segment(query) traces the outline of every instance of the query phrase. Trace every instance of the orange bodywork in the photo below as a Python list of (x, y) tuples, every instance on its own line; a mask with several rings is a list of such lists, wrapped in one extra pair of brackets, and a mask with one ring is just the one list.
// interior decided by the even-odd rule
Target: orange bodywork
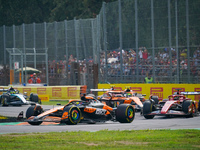
[[(112, 90), (114, 91), (106, 91), (108, 92), (104, 93), (104, 97), (101, 99), (105, 105), (107, 103), (103, 101), (105, 100), (106, 102), (107, 100), (116, 101), (123, 101), (124, 104), (132, 104), (132, 102), (133, 102), (141, 107), (143, 107), (143, 105), (140, 99), (138, 98), (140, 97), (135, 96), (136, 92), (132, 91), (128, 92), (120, 91)], [(117, 102), (117, 106), (118, 105), (121, 103)], [(134, 104), (133, 106), (135, 107)], [(126, 95), (128, 96), (125, 96)], [(144, 100), (145, 102), (145, 99)]]
[(61, 106), (53, 109), (48, 110), (45, 112), (37, 116), (40, 117), (45, 116), (51, 113), (53, 113), (59, 110), (63, 110), (63, 108), (65, 107)]
[(108, 106), (109, 105), (105, 105), (104, 104), (103, 109), (110, 111), (113, 111), (113, 108)]

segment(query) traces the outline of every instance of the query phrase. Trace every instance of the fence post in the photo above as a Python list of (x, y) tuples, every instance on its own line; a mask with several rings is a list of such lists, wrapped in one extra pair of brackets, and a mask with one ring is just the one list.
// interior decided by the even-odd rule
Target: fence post
[(179, 80), (180, 76), (179, 69), (180, 65), (179, 60), (179, 51), (178, 47), (179, 49), (178, 44), (178, 15), (177, 4), (177, 0), (175, 0), (175, 16), (176, 22), (175, 20), (176, 26), (176, 50), (177, 64), (177, 83), (181, 82), (179, 81), (180, 79)]
[(170, 64), (170, 83), (172, 83), (172, 54), (171, 47), (172, 49), (171, 35), (171, 13), (170, 9), (171, 11), (170, 6), (170, 0), (168, 0), (168, 26), (169, 40), (169, 50)]
[(83, 48), (84, 52), (84, 56), (86, 59), (87, 55), (85, 42), (85, 38), (83, 30), (83, 28), (82, 24), (83, 26), (82, 19), (80, 19), (80, 24), (82, 37)]
[(36, 42), (35, 29), (35, 21), (33, 24), (33, 48), (36, 48)]
[(136, 69), (136, 81), (138, 84), (139, 80), (139, 73), (138, 64), (139, 62), (138, 57), (139, 59), (138, 55), (139, 51), (138, 53), (138, 13), (137, 0), (135, 0), (135, 34), (136, 32), (135, 37), (136, 52), (136, 59), (137, 57), (136, 62), (136, 68), (133, 69)]
[(94, 23), (94, 19), (91, 20), (92, 30), (91, 28), (92, 34), (92, 42), (93, 56), (93, 63), (95, 64), (97, 61), (95, 55), (96, 57), (95, 52), (96, 43), (95, 40), (95, 36)]
[[(36, 46), (36, 42), (35, 33), (35, 21), (33, 24), (33, 46), (34, 54), (36, 54), (36, 49), (35, 51)], [(36, 55), (34, 55), (34, 68), (36, 68)]]
[(190, 54), (189, 41), (190, 41), (189, 34), (189, 7), (188, 0), (186, 0), (186, 27), (187, 41), (187, 74), (188, 78), (187, 76), (188, 82), (189, 84), (191, 82), (190, 73)]
[(66, 60), (66, 64), (65, 69), (66, 67), (66, 72), (67, 84), (69, 84), (68, 75), (68, 56), (69, 58), (68, 54), (69, 56), (68, 51), (68, 45), (67, 34), (68, 36), (67, 27), (67, 22), (65, 19), (64, 23), (65, 29), (65, 43), (66, 49), (65, 50)]
[(49, 81), (48, 70), (48, 57), (47, 44), (47, 35), (46, 26), (46, 22), (44, 22), (44, 43), (46, 55), (46, 81), (47, 85), (49, 85)]
[(97, 57), (98, 61), (97, 59), (98, 67), (97, 65), (98, 69), (98, 75), (99, 79), (101, 75), (100, 74), (100, 69), (101, 65), (100, 60), (100, 47), (101, 49), (100, 44), (100, 28), (101, 30), (100, 25), (100, 15), (97, 15), (97, 28), (96, 26), (97, 34), (97, 40), (96, 38), (97, 42), (97, 48), (96, 46), (97, 50), (96, 48), (97, 53)]
[[(16, 46), (16, 36), (15, 29), (15, 25), (13, 25), (13, 53), (14, 53)], [(13, 55), (13, 62), (11, 62), (12, 68), (14, 69), (15, 55)], [(15, 77), (13, 77), (12, 82), (12, 84), (15, 83)], [(14, 74), (14, 72), (10, 73), (12, 74)], [(13, 76), (15, 75), (11, 75)]]
[(79, 57), (78, 46), (78, 33), (77, 29), (78, 31), (77, 22), (76, 18), (74, 18), (74, 23), (75, 37), (75, 43), (76, 49), (76, 53), (77, 63), (79, 61)]
[(104, 32), (103, 30), (104, 34), (104, 44), (105, 58), (105, 73), (104, 71), (105, 78), (104, 82), (108, 82), (107, 79), (107, 74), (108, 70), (107, 65), (107, 29), (106, 25), (107, 27), (106, 20), (106, 4), (107, 3), (103, 2), (103, 28)]
[(54, 31), (55, 35), (54, 33), (55, 37), (55, 58), (56, 56), (55, 60), (57, 62), (58, 57), (57, 53), (58, 49), (57, 40), (57, 22), (55, 20), (54, 25)]
[(119, 12), (119, 36), (120, 50), (120, 79), (121, 83), (123, 79), (122, 80), (123, 75), (122, 77), (123, 73), (123, 59), (122, 56), (123, 58), (122, 51), (122, 46), (123, 48), (122, 39), (122, 23), (121, 18), (122, 20), (121, 12), (122, 14), (121, 9), (121, 0), (118, 0), (119, 10), (118, 14)]
[(153, 81), (155, 84), (155, 58), (154, 60), (155, 56), (155, 49), (154, 34), (154, 0), (151, 0), (151, 20), (152, 34), (152, 54), (153, 68)]
[[(26, 58), (26, 50), (25, 50), (26, 45), (25, 45), (25, 27), (24, 24), (22, 26), (23, 27), (23, 52), (22, 52), (22, 57), (24, 55), (25, 58)], [(26, 77), (27, 77), (27, 73), (25, 69), (25, 84), (27, 83), (27, 80), (26, 80), (27, 78)], [(22, 81), (22, 83), (24, 83), (24, 75), (23, 75), (24, 73), (23, 73), (23, 70), (21, 71), (22, 72), (22, 80), (21, 81)], [(23, 61), (22, 61), (22, 66), (21, 67), (23, 69)], [(26, 67), (26, 61), (25, 61), (25, 67)], [(25, 59), (26, 60), (26, 59)]]
[(4, 51), (4, 67), (6, 64), (6, 34), (5, 25), (3, 25), (3, 43), (4, 47), (3, 45)]

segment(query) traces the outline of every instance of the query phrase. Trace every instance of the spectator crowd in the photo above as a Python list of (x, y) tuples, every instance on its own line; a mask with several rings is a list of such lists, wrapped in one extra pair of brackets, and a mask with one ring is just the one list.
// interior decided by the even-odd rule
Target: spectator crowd
[[(162, 82), (161, 78), (166, 77), (173, 76), (177, 75), (177, 66), (180, 70), (180, 76), (185, 76), (187, 79), (188, 71), (187, 49), (182, 49), (179, 53), (179, 59), (177, 62), (177, 51), (173, 48), (165, 48), (161, 50), (155, 50), (154, 59), (152, 56), (152, 51), (148, 51), (146, 47), (139, 47), (138, 54), (138, 69), (136, 61), (137, 59), (136, 51), (132, 49), (124, 50), (122, 49), (123, 64), (122, 68), (123, 72), (123, 76), (133, 76), (137, 75), (137, 71), (140, 76), (147, 76), (148, 74), (152, 74), (153, 70), (153, 59), (155, 62), (155, 75), (158, 81)], [(107, 72), (107, 76), (114, 77), (119, 76), (121, 68), (120, 59), (120, 49), (109, 51), (107, 53), (107, 68), (106, 70), (105, 52), (102, 52), (100, 56), (100, 72), (103, 77)], [(49, 62), (49, 66), (50, 78), (58, 77), (66, 77), (66, 68), (70, 73), (71, 63), (73, 62), (77, 62), (77, 59), (70, 55), (68, 64), (66, 60), (55, 62), (55, 60)], [(200, 77), (200, 49), (199, 47), (192, 53), (194, 54), (190, 57), (190, 75), (193, 77)], [(79, 60), (80, 70), (83, 74), (86, 70), (86, 63), (93, 63), (93, 59), (90, 57), (83, 60)], [(171, 53), (171, 58), (170, 56)], [(171, 66), (170, 64), (171, 61)]]
[[(148, 75), (153, 73), (153, 62), (156, 62), (154, 67), (156, 79), (155, 82), (163, 83), (168, 82), (163, 80), (163, 77), (168, 77), (177, 75), (177, 67), (179, 66), (180, 72), (180, 77), (184, 77), (187, 78), (188, 72), (188, 67), (190, 72), (189, 72), (192, 78), (197, 79), (197, 82), (200, 82), (200, 47), (196, 48), (190, 56), (189, 55), (190, 61), (190, 66), (188, 66), (188, 60), (188, 56), (187, 49), (182, 49), (179, 54), (179, 60), (177, 60), (177, 54), (176, 49), (172, 48), (164, 48), (159, 50), (155, 50), (154, 59), (151, 50), (149, 50), (145, 47), (139, 47), (138, 54), (136, 56), (136, 51), (132, 49), (123, 50), (119, 50), (119, 49), (107, 51), (106, 55), (105, 52), (101, 52), (100, 57), (100, 73), (102, 78), (106, 75), (110, 77), (115, 77), (120, 76), (121, 65), (120, 60), (121, 55), (120, 52), (122, 51), (123, 62), (122, 65), (123, 76), (129, 77), (138, 75), (145, 78)], [(78, 62), (80, 66), (80, 71), (82, 74), (86, 73), (87, 68), (87, 64), (93, 64), (93, 60), (91, 56), (83, 60), (78, 60), (72, 55), (70, 55), (67, 63), (66, 59), (57, 61), (53, 60), (49, 60), (48, 64), (49, 68), (48, 67), (49, 73), (49, 79), (64, 78), (68, 78), (70, 74), (71, 66), (72, 62)], [(46, 69), (45, 65), (40, 68), (42, 73), (37, 75), (40, 77), (41, 81), (45, 81), (46, 75), (45, 77)], [(0, 70), (0, 74), (3, 78), (5, 70)], [(107, 67), (106, 65), (105, 56), (107, 55)], [(138, 60), (138, 68), (137, 65), (137, 58)], [(171, 53), (171, 58), (170, 56)]]

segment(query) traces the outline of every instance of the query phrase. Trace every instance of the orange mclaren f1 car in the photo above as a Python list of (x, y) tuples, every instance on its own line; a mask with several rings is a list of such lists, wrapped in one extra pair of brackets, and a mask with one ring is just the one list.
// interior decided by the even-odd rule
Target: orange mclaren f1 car
[(108, 105), (109, 106), (114, 107), (118, 107), (118, 105), (123, 104), (128, 104), (132, 105), (135, 109), (135, 111), (141, 111), (141, 110), (143, 107), (143, 103), (146, 99), (143, 97), (147, 95), (145, 95), (139, 94), (133, 91), (128, 88), (125, 90), (115, 90), (114, 88), (112, 89), (91, 89), (92, 92), (100, 92), (104, 91), (105, 93), (97, 98), (100, 101)]
[(146, 119), (153, 119), (155, 115), (174, 116), (181, 116), (192, 117), (198, 114), (200, 110), (200, 101), (198, 102), (186, 97), (185, 95), (189, 95), (200, 94), (200, 92), (182, 92), (178, 91), (181, 89), (177, 89), (178, 92), (174, 93), (176, 94), (170, 95), (169, 94), (168, 99), (164, 99), (161, 101), (156, 100), (152, 97), (150, 96), (151, 98), (143, 103), (143, 114)]
[(122, 104), (117, 107), (118, 108), (113, 108), (96, 100), (92, 97), (86, 96), (84, 101), (82, 100), (70, 100), (69, 103), (64, 106), (59, 106), (55, 108), (45, 111), (43, 111), (42, 107), (39, 105), (30, 106), (27, 110), (26, 113), (27, 122), (32, 125), (39, 125), (43, 122), (52, 122), (65, 123), (71, 125), (75, 125), (80, 122), (90, 123), (103, 122), (110, 120), (113, 121), (117, 121), (121, 123), (130, 123), (134, 120), (135, 112), (135, 111), (132, 105), (128, 104)]

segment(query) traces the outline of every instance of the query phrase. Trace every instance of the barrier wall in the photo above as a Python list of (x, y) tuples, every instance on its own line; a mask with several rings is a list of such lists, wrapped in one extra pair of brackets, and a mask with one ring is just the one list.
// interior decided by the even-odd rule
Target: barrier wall
[[(101, 88), (108, 89), (112, 86), (113, 86), (117, 89), (121, 90), (125, 90), (125, 86), (126, 88), (127, 86), (131, 88), (131, 90), (135, 91), (138, 93), (142, 94), (146, 94), (146, 97), (144, 98), (148, 99), (151, 94), (157, 95), (160, 99), (166, 99), (167, 97), (175, 92), (177, 88), (181, 89), (181, 92), (192, 92), (197, 91), (195, 92), (200, 92), (200, 84), (111, 84), (98, 84), (98, 89), (103, 89)], [(200, 100), (200, 95), (189, 95), (188, 97), (194, 100)], [(103, 92), (99, 92), (98, 95), (104, 94), (103, 93)]]
[[(63, 100), (76, 99), (80, 99), (80, 94), (82, 86), (38, 86), (40, 87), (34, 86), (13, 86), (13, 88), (17, 89), (21, 93), (27, 92), (27, 95), (30, 96), (30, 93), (37, 93), (39, 95), (48, 95), (50, 100)], [(6, 86), (0, 86), (0, 89), (7, 89), (10, 87)], [(1, 95), (3, 93), (1, 92), (0, 92)]]

